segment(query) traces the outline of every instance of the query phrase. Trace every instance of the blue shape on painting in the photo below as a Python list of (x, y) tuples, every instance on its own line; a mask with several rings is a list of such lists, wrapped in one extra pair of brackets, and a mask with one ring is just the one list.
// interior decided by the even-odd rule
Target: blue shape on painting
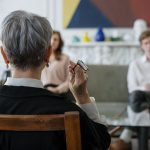
[(92, 27), (98, 27), (99, 25), (103, 27), (114, 27), (113, 23), (109, 20), (108, 19), (107, 17), (94, 6), (93, 3), (90, 2), (90, 0), (81, 0), (77, 9), (70, 22), (68, 26), (68, 28), (84, 28), (89, 27), (87, 28)]

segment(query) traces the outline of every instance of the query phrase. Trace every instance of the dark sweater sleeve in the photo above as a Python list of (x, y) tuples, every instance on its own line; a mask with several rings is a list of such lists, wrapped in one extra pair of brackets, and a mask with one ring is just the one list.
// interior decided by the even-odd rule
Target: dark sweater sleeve
[(83, 149), (84, 150), (107, 150), (110, 144), (111, 139), (106, 126), (95, 122), (88, 118), (88, 116), (83, 112), (84, 113), (80, 113), (81, 132), (82, 145)]

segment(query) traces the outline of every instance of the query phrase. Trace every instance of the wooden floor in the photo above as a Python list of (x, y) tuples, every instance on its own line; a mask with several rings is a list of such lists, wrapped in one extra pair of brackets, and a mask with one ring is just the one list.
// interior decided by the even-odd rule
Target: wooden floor
[[(133, 138), (132, 141), (132, 150), (138, 150), (138, 140), (135, 138)], [(112, 142), (113, 142), (119, 138), (112, 138)], [(149, 141), (149, 149), (147, 150), (150, 150), (150, 138)]]

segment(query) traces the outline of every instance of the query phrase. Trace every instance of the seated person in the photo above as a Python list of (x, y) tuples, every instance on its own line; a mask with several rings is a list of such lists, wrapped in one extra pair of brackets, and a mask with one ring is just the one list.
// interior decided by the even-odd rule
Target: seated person
[[(52, 34), (52, 29), (50, 24), (46, 18), (30, 13), (23, 11), (14, 11), (7, 16), (4, 20), (2, 24), (2, 29), (1, 38), (3, 46), (1, 48), (2, 53), (6, 63), (10, 63), (11, 73), (12, 71), (12, 77), (9, 77), (6, 82), (5, 85), (0, 87), (0, 114), (58, 114), (63, 113), (69, 111), (79, 111), (80, 115), (81, 132), (81, 136), (82, 146), (83, 150), (105, 150), (109, 147), (110, 141), (110, 135), (108, 134), (106, 126), (102, 122), (97, 110), (96, 103), (89, 96), (88, 91), (86, 86), (87, 80), (87, 76), (82, 69), (77, 64), (76, 68), (74, 63), (71, 63), (69, 67), (70, 88), (74, 95), (78, 104), (78, 105), (70, 101), (65, 100), (65, 98), (52, 93), (43, 88), (41, 80), (41, 73), (44, 67), (48, 64), (51, 51), (51, 47), (50, 42)], [(51, 132), (18, 132), (0, 131), (0, 150), (66, 150), (65, 138), (64, 137), (64, 132), (59, 131)]]
[[(128, 115), (130, 122), (131, 125), (143, 125), (150, 126), (150, 116), (149, 112), (150, 108), (150, 30), (147, 30), (141, 34), (140, 39), (141, 49), (143, 50), (144, 54), (145, 55), (140, 58), (135, 60), (129, 65), (129, 68), (127, 78), (128, 87), (129, 95), (129, 100)], [(132, 127), (133, 128), (128, 128), (124, 129), (120, 137), (120, 138), (121, 139), (110, 145), (111, 149), (109, 150), (127, 150), (131, 149), (131, 144), (130, 144), (134, 128)]]
[(41, 79), (43, 84), (46, 89), (52, 92), (66, 97), (68, 100), (75, 101), (75, 100), (70, 91), (69, 90), (69, 85), (68, 74), (69, 74), (68, 70), (68, 66), (70, 61), (69, 57), (65, 54), (62, 53), (63, 41), (60, 32), (56, 31), (53, 31), (53, 34), (51, 40), (51, 54), (49, 60), (49, 65), (45, 66), (45, 67), (42, 72)]

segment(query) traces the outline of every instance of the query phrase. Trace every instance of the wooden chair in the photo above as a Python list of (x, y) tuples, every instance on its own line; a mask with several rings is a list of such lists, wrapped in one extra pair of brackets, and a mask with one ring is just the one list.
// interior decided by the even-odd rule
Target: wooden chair
[(48, 115), (0, 115), (0, 130), (7, 131), (52, 131), (65, 130), (66, 140), (66, 144), (67, 150), (81, 150), (81, 144), (80, 125), (79, 112), (73, 111), (75, 112), (65, 112), (64, 114)]

